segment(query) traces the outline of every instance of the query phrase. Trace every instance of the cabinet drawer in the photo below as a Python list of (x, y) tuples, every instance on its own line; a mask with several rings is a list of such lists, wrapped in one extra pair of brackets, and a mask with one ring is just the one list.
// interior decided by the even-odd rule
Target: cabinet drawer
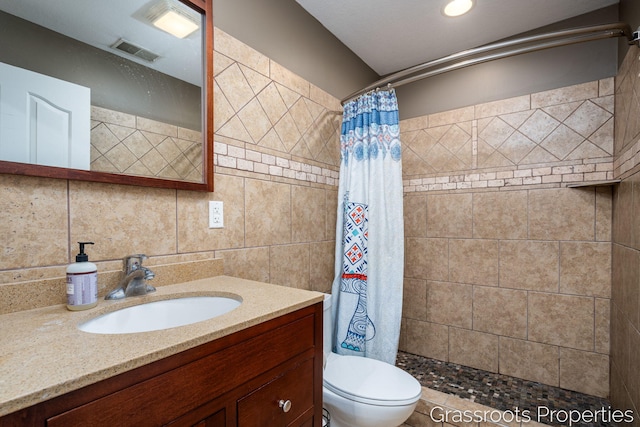
[[(284, 427), (289, 425), (307, 411), (313, 407), (313, 359), (308, 359), (297, 366), (252, 392), (238, 401), (238, 427)], [(286, 413), (280, 406), (280, 401), (292, 403), (290, 410)]]

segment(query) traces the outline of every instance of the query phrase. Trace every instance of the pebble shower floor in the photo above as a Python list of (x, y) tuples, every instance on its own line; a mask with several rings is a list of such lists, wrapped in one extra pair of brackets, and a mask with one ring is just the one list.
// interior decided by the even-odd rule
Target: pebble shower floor
[[(465, 399), (496, 409), (504, 411), (517, 409), (521, 411), (528, 410), (535, 415), (537, 408), (543, 406), (552, 410), (560, 411), (564, 410), (593, 411), (610, 407), (610, 403), (604, 399), (535, 382), (441, 361), (399, 351), (396, 361), (396, 365), (416, 378), (422, 386)], [(596, 423), (583, 423), (571, 423), (577, 427), (612, 427), (618, 424), (600, 422)], [(543, 423), (556, 426), (564, 426), (569, 424), (552, 423), (547, 420), (541, 419)]]

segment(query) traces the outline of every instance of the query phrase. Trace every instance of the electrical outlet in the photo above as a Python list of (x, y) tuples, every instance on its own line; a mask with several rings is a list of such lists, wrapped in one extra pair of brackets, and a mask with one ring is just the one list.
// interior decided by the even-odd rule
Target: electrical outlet
[(223, 201), (209, 201), (209, 228), (224, 228), (223, 213)]

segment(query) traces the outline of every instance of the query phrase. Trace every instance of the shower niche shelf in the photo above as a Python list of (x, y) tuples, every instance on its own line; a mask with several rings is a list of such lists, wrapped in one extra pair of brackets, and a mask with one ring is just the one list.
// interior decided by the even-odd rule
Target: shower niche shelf
[(589, 187), (608, 186), (612, 186), (622, 181), (619, 179), (614, 179), (614, 180), (592, 181), (588, 182), (584, 182), (569, 184), (568, 183), (567, 188), (578, 188)]

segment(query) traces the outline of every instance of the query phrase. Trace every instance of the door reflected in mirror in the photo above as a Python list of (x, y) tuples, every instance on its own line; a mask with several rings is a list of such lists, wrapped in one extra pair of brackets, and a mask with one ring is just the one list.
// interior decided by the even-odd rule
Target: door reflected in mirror
[[(106, 2), (99, 0), (47, 0), (23, 0), (0, 4), (0, 173), (16, 173), (186, 189), (212, 190), (212, 143), (209, 130), (212, 123), (211, 56), (206, 50), (212, 48), (211, 0), (113, 0)], [(85, 89), (89, 97), (89, 106), (75, 91), (59, 89), (51, 96), (47, 88), (59, 83)], [(29, 100), (19, 106), (7, 96), (12, 91), (14, 98)], [(43, 91), (31, 82), (37, 82), (47, 90)]]
[(90, 89), (82, 86), (0, 62), (0, 160), (15, 162), (90, 170), (90, 137)]

